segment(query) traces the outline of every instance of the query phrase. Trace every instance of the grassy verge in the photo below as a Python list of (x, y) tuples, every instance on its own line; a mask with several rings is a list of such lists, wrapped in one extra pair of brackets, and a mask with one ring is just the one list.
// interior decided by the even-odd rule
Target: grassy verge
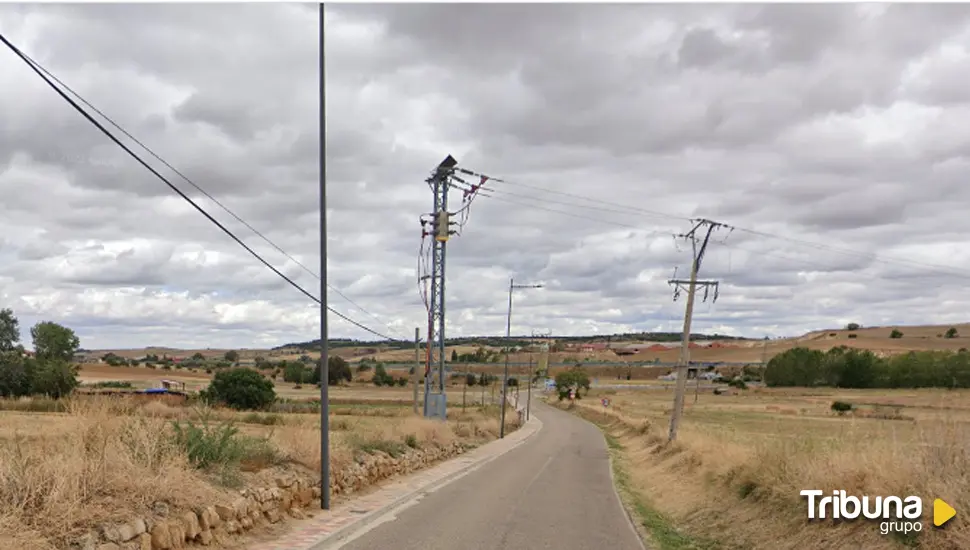
[(644, 529), (649, 540), (658, 550), (713, 550), (723, 548), (719, 544), (711, 540), (691, 537), (675, 528), (669, 519), (652, 506), (646, 495), (639, 493), (633, 486), (628, 471), (629, 463), (625, 456), (625, 448), (618, 438), (604, 431), (610, 453), (615, 485), (627, 509), (632, 512), (634, 520)]
[[(970, 509), (970, 484), (966, 473), (970, 467), (970, 409), (970, 392), (923, 390), (890, 391), (790, 390), (742, 392), (726, 396), (709, 394), (689, 399), (677, 441), (669, 444), (666, 437), (671, 395), (667, 392), (620, 392), (612, 396), (609, 408), (601, 407), (594, 395), (575, 404), (572, 411), (597, 424), (612, 440), (613, 452), (622, 457), (618, 483), (643, 499), (643, 521), (661, 545), (693, 544), (703, 549), (709, 540), (717, 540), (717, 548), (788, 549), (898, 549), (916, 547), (926, 550), (970, 548), (970, 524), (953, 520), (944, 528), (932, 527), (932, 501), (939, 497), (959, 509)], [(923, 499), (922, 530), (907, 535), (882, 532), (890, 522), (863, 519), (806, 521), (806, 500), (798, 494), (803, 489), (842, 490), (857, 496), (917, 495)], [(833, 400), (851, 402), (860, 410), (841, 416), (831, 410)], [(907, 414), (879, 414), (864, 407), (899, 407)], [(690, 543), (679, 542), (667, 527), (691, 537)]]

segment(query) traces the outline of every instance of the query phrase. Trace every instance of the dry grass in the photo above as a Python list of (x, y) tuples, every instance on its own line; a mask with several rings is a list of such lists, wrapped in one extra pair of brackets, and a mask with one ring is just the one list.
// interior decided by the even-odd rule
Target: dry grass
[[(234, 421), (242, 437), (268, 444), (261, 454), (237, 466), (244, 472), (277, 466), (320, 471), (319, 415), (305, 414), (239, 413), (227, 410), (196, 410), (157, 403), (138, 405), (123, 398), (89, 398), (67, 400), (64, 413), (40, 413), (3, 410), (0, 418), (0, 548), (43, 550), (67, 547), (68, 541), (102, 522), (124, 519), (149, 510), (154, 502), (163, 501), (178, 509), (227, 498), (231, 493), (224, 473), (194, 468), (185, 450), (173, 441), (172, 421), (188, 421), (202, 413), (210, 416), (210, 422)], [(357, 453), (387, 444), (417, 446), (446, 444), (458, 438), (475, 445), (496, 437), (499, 427), (493, 411), (486, 415), (476, 410), (442, 424), (413, 416), (407, 407), (370, 407), (348, 408), (349, 414), (331, 415), (331, 451), (333, 472), (351, 463)], [(231, 481), (242, 484), (260, 474), (237, 473)]]
[[(908, 541), (929, 549), (970, 548), (970, 525), (956, 521), (941, 531), (931, 526), (932, 500), (941, 497), (960, 511), (970, 509), (970, 409), (970, 392), (912, 391), (762, 391), (727, 397), (704, 394), (695, 405), (691, 395), (676, 444), (666, 444), (671, 392), (620, 392), (611, 396), (613, 406), (607, 411), (592, 398), (578, 404), (583, 414), (600, 423), (623, 445), (632, 485), (658, 511), (696, 537), (716, 539), (728, 547), (759, 548), (898, 548), (904, 541), (901, 537), (880, 535), (878, 523), (868, 521), (807, 523), (805, 498), (798, 495), (801, 489), (844, 490), (853, 495), (921, 495), (924, 505), (924, 531)], [(835, 398), (863, 405), (863, 413), (838, 418), (828, 409)], [(901, 419), (891, 419), (897, 406)]]

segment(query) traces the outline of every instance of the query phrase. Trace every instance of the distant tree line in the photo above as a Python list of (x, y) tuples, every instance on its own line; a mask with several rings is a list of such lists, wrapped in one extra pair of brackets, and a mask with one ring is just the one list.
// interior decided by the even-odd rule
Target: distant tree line
[[(558, 341), (569, 343), (582, 343), (637, 340), (664, 342), (676, 342), (682, 340), (682, 334), (678, 332), (639, 332), (608, 335), (586, 336), (550, 336)], [(533, 344), (533, 339), (520, 337), (507, 338), (495, 336), (483, 336), (479, 337), (447, 338), (444, 343), (448, 346), (483, 346), (503, 348), (507, 346), (516, 347), (525, 347)], [(413, 342), (384, 340), (380, 341), (363, 341), (351, 339), (329, 339), (329, 349), (336, 349), (350, 347), (362, 347), (379, 346), (388, 350), (405, 349), (413, 349)], [(306, 342), (292, 343), (272, 348), (276, 350), (294, 348), (305, 350), (319, 350), (321, 340), (317, 339)], [(696, 341), (731, 340), (748, 340), (749, 338), (716, 334), (692, 334), (690, 338)]]
[(964, 348), (957, 352), (941, 351), (915, 351), (886, 358), (879, 357), (869, 350), (854, 349), (841, 346), (825, 352), (801, 347), (788, 350), (772, 358), (765, 367), (764, 382), (770, 387), (809, 387), (824, 386), (849, 388), (970, 388), (970, 355)]

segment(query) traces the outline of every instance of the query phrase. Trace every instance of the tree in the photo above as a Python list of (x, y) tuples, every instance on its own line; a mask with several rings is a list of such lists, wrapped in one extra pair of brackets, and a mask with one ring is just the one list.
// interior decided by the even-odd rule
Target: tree
[(457, 362), (458, 360), (458, 355), (457, 350), (453, 350), (451, 354), (451, 361), (453, 362)]
[(899, 339), (903, 337), (903, 333), (897, 329), (893, 329), (890, 335), (891, 340), (892, 339)]
[(581, 389), (590, 390), (590, 381), (588, 375), (581, 367), (578, 366), (556, 374), (555, 381), (556, 387), (559, 399), (562, 400), (568, 397), (571, 390), (574, 390), (576, 399), (581, 399)]
[(0, 397), (20, 397), (30, 394), (30, 382), (31, 374), (28, 370), (27, 362), (22, 356), (19, 351), (0, 351)]
[(372, 380), (376, 386), (381, 386), (385, 385), (389, 386), (394, 384), (394, 378), (387, 373), (383, 363), (377, 363)]
[(46, 395), (54, 399), (58, 399), (68, 396), (79, 384), (77, 377), (78, 367), (60, 359), (45, 359), (43, 360), (33, 360), (34, 364), (29, 371), (31, 375), (30, 386), (30, 393)]
[(233, 350), (228, 350), (224, 355), (224, 359), (230, 363), (236, 363), (239, 359), (239, 355), (237, 351)]
[(41, 361), (52, 360), (60, 360), (66, 362), (71, 362), (80, 345), (79, 339), (71, 329), (50, 321), (42, 321), (31, 328), (31, 332), (36, 358)]
[(0, 352), (10, 352), (18, 350), (20, 340), (19, 325), (19, 321), (14, 315), (12, 309), (2, 309), (0, 312)]
[(285, 362), (283, 368), (283, 379), (285, 382), (301, 384), (307, 381), (310, 376), (308, 376), (308, 369), (303, 364), (294, 362), (290, 363)]
[(211, 403), (220, 403), (235, 409), (261, 409), (265, 408), (274, 402), (276, 398), (273, 383), (256, 371), (245, 368), (235, 368), (228, 370), (217, 372), (209, 386), (201, 394), (203, 399)]
[(956, 338), (958, 335), (957, 329), (954, 327), (950, 327), (943, 336), (948, 339)]
[(477, 377), (472, 373), (467, 373), (465, 377), (466, 386), (473, 386), (477, 384)]
[(350, 367), (347, 361), (340, 357), (336, 356), (328, 356), (328, 385), (335, 385), (339, 384), (341, 380), (345, 381), (349, 383), (353, 380), (353, 375)]
[(852, 331), (858, 330), (861, 328), (859, 324), (854, 322), (850, 323), (848, 323), (846, 327), (847, 330)]

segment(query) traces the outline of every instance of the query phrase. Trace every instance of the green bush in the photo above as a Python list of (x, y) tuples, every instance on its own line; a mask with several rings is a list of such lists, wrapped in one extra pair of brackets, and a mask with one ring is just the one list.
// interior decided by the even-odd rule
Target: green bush
[(394, 377), (388, 374), (383, 364), (378, 362), (374, 370), (374, 374), (372, 380), (376, 386), (390, 386), (394, 385), (395, 381)]
[(264, 409), (273, 403), (276, 398), (273, 383), (254, 370), (243, 368), (234, 368), (216, 373), (210, 385), (200, 395), (207, 403), (219, 403), (237, 409)]
[(834, 401), (831, 406), (831, 410), (835, 412), (840, 415), (843, 415), (847, 412), (851, 411), (854, 407), (852, 404), (840, 401)]
[(890, 338), (893, 339), (899, 339), (903, 337), (903, 333), (897, 329), (893, 329), (891, 333), (890, 334)]
[(186, 454), (191, 465), (198, 469), (219, 474), (223, 482), (228, 485), (236, 485), (240, 468), (244, 464), (248, 464), (252, 470), (278, 463), (280, 459), (279, 453), (268, 438), (253, 437), (242, 434), (231, 422), (211, 424), (209, 411), (202, 411), (197, 421), (172, 421), (174, 443)]
[(131, 389), (133, 386), (131, 382), (123, 381), (103, 381), (92, 384), (91, 387), (101, 389), (101, 388), (108, 389), (108, 388), (115, 389)]

